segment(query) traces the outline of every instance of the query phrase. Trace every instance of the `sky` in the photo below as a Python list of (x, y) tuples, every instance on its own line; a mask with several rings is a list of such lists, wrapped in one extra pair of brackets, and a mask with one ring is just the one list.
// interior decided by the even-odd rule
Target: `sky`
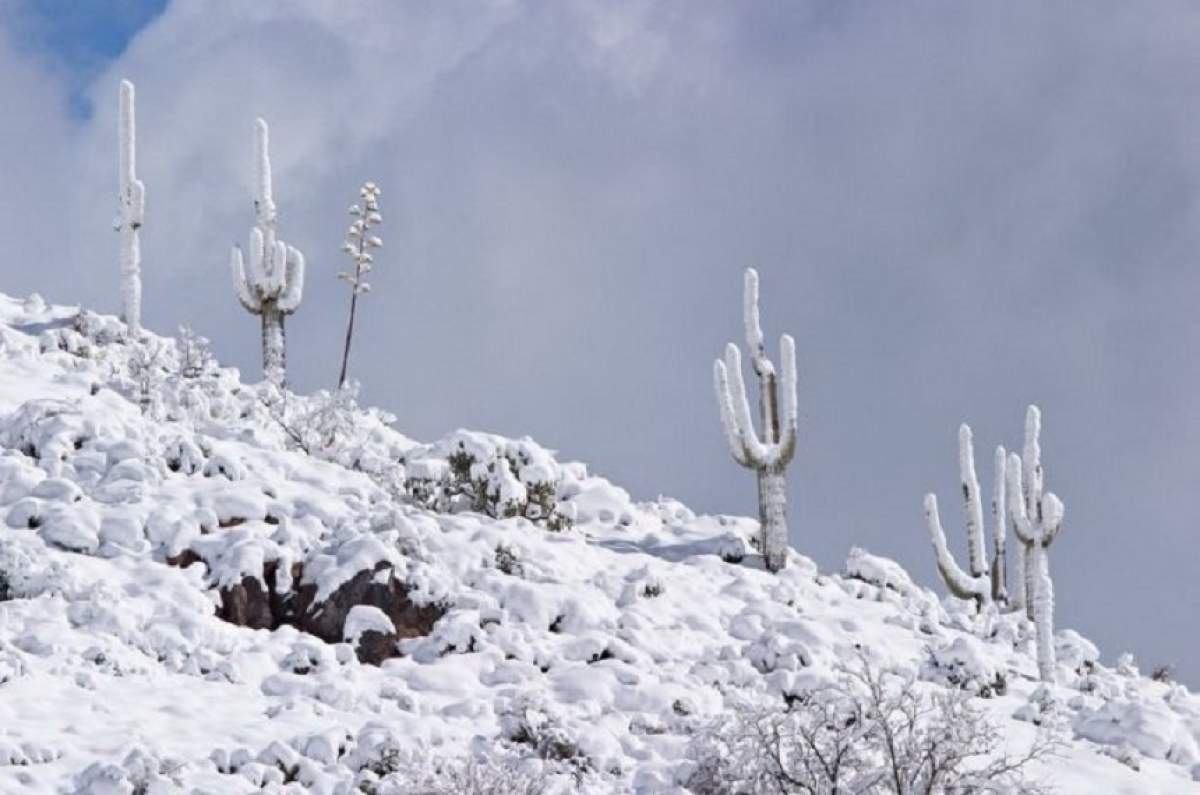
[(391, 410), (405, 434), (428, 441), (460, 426), (534, 438), (623, 485), (637, 498), (673, 495), (699, 511), (754, 515), (755, 481), (726, 451), (711, 385), (712, 359), (741, 334), (741, 271), (759, 269), (766, 334), (792, 333), (798, 343), (800, 448), (788, 473), (792, 545), (827, 569), (838, 569), (852, 545), (897, 559), (922, 583), (940, 589), (923, 517), (923, 494), (938, 492), (952, 548), (965, 555), (957, 492), (957, 425), (974, 426), (981, 482), (990, 485), (992, 447), (1019, 448), (1026, 404), (1041, 406), (1047, 487), (1066, 502), (1066, 527), (1051, 550), (1059, 623), (1098, 641), (1108, 660), (1129, 649), (1146, 669), (1169, 662), (1190, 685), (1200, 684), (1200, 558), (1198, 542), (1200, 289), (1200, 6), (1167, 0), (1145, 7), (1110, 0), (1018, 3), (620, 0), (421, 2), (0, 2), (0, 291), (117, 311), (118, 269), (115, 215), (117, 80), (137, 83), (139, 166), (149, 203), (143, 235), (144, 323), (165, 333), (186, 322), (211, 339), (220, 359), (258, 377), (257, 321), (238, 306), (228, 275), (228, 250), (250, 231), (254, 117), (269, 120), (281, 235), (308, 258), (304, 304), (288, 324), (290, 380), (301, 392), (333, 385), (348, 304), (339, 249), (359, 183), (371, 178), (382, 187), (384, 247), (360, 311), (350, 369), (366, 401)]

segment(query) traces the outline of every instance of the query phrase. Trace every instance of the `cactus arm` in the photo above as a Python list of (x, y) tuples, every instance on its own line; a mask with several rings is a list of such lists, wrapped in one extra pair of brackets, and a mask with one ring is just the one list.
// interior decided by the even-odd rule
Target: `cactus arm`
[(1027, 547), (1034, 543), (1034, 532), (1031, 521), (1026, 509), (1023, 486), (1024, 480), (1021, 458), (1014, 453), (1009, 455), (1007, 468), (1008, 484), (1009, 509), (1012, 519), (1012, 528), (1019, 541)]
[(305, 274), (305, 261), (302, 253), (295, 247), (287, 246), (285, 287), (278, 300), (278, 308), (286, 314), (293, 313), (298, 307), (302, 298)]
[(968, 545), (968, 568), (973, 576), (980, 576), (987, 571), (985, 556), (983, 532), (983, 514), (979, 483), (975, 468), (972, 432), (968, 424), (964, 423), (959, 428), (959, 456), (960, 480), (964, 504)]
[(1035, 405), (1030, 405), (1027, 410), (1025, 425), (1025, 438), (1022, 456), (1022, 462), (1024, 471), (1023, 484), (1027, 516), (1034, 517), (1042, 497), (1044, 474), (1042, 466), (1040, 442), (1041, 416), (1039, 408)]
[(796, 450), (798, 429), (798, 405), (795, 348), (794, 339), (789, 335), (783, 334), (780, 343), (782, 372), (781, 376), (783, 419), (780, 437), (777, 441), (774, 466), (786, 466), (793, 458)]
[(241, 249), (236, 245), (232, 248), (230, 262), (232, 279), (239, 302), (247, 311), (253, 314), (260, 314), (262, 307), (260, 302), (252, 292), (248, 282)]
[(973, 576), (964, 571), (958, 566), (948, 548), (939, 515), (936, 496), (931, 493), (926, 495), (924, 503), (927, 526), (933, 543), (938, 570), (947, 588), (951, 594), (960, 599), (973, 599), (979, 602), (984, 601), (989, 591), (988, 578), (981, 576)]
[(1060, 499), (1053, 492), (1047, 492), (1043, 498), (1043, 510), (1041, 540), (1042, 547), (1047, 548), (1053, 543), (1062, 528), (1065, 511), (1065, 507)]
[(747, 348), (753, 358), (764, 356), (764, 336), (761, 328), (759, 308), (759, 279), (757, 271), (749, 267), (744, 273), (743, 316)]
[(269, 129), (266, 121), (260, 117), (255, 121), (256, 145), (255, 149), (256, 173), (256, 199), (255, 203), (257, 223), (268, 237), (273, 237), (273, 227), (277, 216), (273, 198), (272, 175), (269, 154)]
[(742, 375), (740, 353), (736, 345), (731, 343), (727, 345), (725, 367), (728, 375), (730, 394), (733, 403), (735, 426), (750, 465), (756, 468), (765, 468), (769, 462), (769, 452), (758, 438), (754, 428), (744, 380)]
[(287, 265), (288, 247), (284, 242), (276, 238), (269, 250), (269, 261), (265, 268), (265, 279), (264, 284), (265, 292), (273, 298), (278, 299), (284, 289)]
[(1006, 464), (1007, 454), (1004, 446), (997, 446), (994, 456), (994, 476), (991, 508), (993, 519), (993, 543), (991, 572), (993, 600), (998, 603), (1007, 603), (1008, 597), (1006, 582), (1006, 535), (1007, 523), (1006, 498)]
[(751, 467), (749, 453), (743, 443), (737, 428), (732, 396), (730, 390), (726, 365), (718, 358), (714, 363), (714, 386), (719, 407), (722, 426), (730, 451), (736, 462), (745, 467)]

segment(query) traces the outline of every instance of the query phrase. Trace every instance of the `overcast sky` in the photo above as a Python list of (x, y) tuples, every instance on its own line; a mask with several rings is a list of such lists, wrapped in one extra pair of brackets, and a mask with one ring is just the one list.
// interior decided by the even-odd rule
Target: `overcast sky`
[(461, 426), (532, 437), (626, 486), (639, 499), (671, 494), (702, 511), (754, 514), (754, 480), (726, 452), (710, 383), (712, 358), (740, 334), (740, 271), (760, 269), (767, 334), (796, 336), (802, 413), (800, 450), (789, 472), (792, 544), (827, 568), (838, 568), (852, 544), (900, 560), (920, 582), (939, 588), (921, 510), (925, 491), (939, 493), (951, 542), (962, 555), (962, 520), (957, 508), (956, 429), (964, 419), (975, 427), (981, 480), (990, 484), (993, 445), (1019, 448), (1025, 405), (1041, 405), (1047, 485), (1067, 503), (1067, 527), (1051, 550), (1060, 624), (1097, 640), (1109, 660), (1128, 648), (1144, 667), (1170, 661), (1192, 685), (1200, 682), (1200, 206), (1200, 6), (1187, 2), (723, 2), (233, 2), (122, 2), (72, 18), (94, 4), (0, 1), (0, 291), (117, 310), (115, 102), (121, 76), (138, 85), (139, 168), (149, 196), (144, 245), (145, 323), (165, 333), (186, 322), (211, 338), (221, 358), (258, 377), (258, 327), (234, 299), (227, 250), (250, 231), (253, 117), (270, 121), (281, 236), (304, 251), (310, 264), (304, 304), (288, 325), (292, 383), (306, 391), (334, 381), (348, 295), (335, 278), (348, 205), (365, 178), (383, 186), (384, 242), (350, 366), (368, 401), (392, 410), (406, 434), (428, 440)]

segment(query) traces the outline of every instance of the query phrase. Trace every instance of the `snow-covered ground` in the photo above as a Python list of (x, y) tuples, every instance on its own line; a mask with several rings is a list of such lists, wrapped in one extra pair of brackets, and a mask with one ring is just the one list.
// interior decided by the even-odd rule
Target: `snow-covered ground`
[[(40, 300), (0, 300), (0, 792), (366, 792), (397, 760), (464, 759), (487, 748), (549, 771), (560, 792), (683, 792), (691, 733), (721, 713), (733, 693), (792, 694), (828, 678), (860, 648), (881, 665), (910, 669), (925, 688), (971, 688), (1014, 749), (1033, 742), (1037, 723), (1057, 725), (1065, 747), (1035, 772), (1064, 793), (1200, 793), (1200, 699), (1180, 686), (1145, 678), (1129, 659), (1109, 670), (1090, 643), (1069, 630), (1059, 632), (1059, 685), (1039, 689), (1031, 628), (1021, 617), (986, 614), (920, 586), (893, 562), (853, 549), (842, 572), (823, 573), (799, 553), (779, 575), (768, 574), (749, 543), (757, 522), (741, 517), (698, 516), (670, 498), (644, 503), (578, 464), (561, 463), (533, 442), (462, 432), (425, 446), (394, 432), (378, 412), (348, 416), (335, 399), (283, 398), (207, 361), (198, 348), (155, 337), (130, 345), (116, 320)], [(445, 487), (457, 475), (465, 490)]]

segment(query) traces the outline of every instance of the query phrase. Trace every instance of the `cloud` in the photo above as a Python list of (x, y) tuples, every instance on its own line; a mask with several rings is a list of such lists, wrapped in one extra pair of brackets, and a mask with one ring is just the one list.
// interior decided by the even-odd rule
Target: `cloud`
[(369, 398), (399, 413), (405, 431), (428, 439), (460, 424), (537, 437), (591, 463), (644, 497), (665, 490), (702, 509), (752, 513), (753, 479), (727, 459), (708, 382), (710, 361), (739, 329), (739, 270), (753, 264), (763, 273), (767, 332), (795, 334), (801, 359), (802, 444), (791, 478), (794, 545), (830, 567), (856, 542), (897, 558), (931, 584), (935, 577), (920, 514), (924, 491), (954, 492), (956, 424), (970, 420), (981, 448), (1018, 445), (1025, 403), (1042, 403), (1049, 484), (1067, 501), (1068, 527), (1053, 551), (1063, 625), (1076, 625), (1111, 650), (1138, 648), (1161, 659), (1195, 658), (1194, 632), (1127, 620), (1145, 614), (1193, 616), (1200, 607), (1200, 579), (1181, 549), (1193, 539), (1192, 494), (1200, 461), (1200, 413), (1195, 412), (1199, 229), (1196, 216), (1200, 12), (1187, 4), (987, 4), (589, 2), (170, 4), (92, 86), (95, 118), (72, 127), (55, 79), (0, 49), (0, 97), (19, 112), (0, 119), (6, 150), (0, 237), (12, 253), (4, 287), (114, 308), (117, 294), (113, 206), (116, 80), (129, 75), (139, 86), (140, 167), (149, 192), (145, 250), (147, 323), (166, 330), (185, 320), (213, 338), (222, 357), (256, 373), (256, 332), (228, 286), (227, 249), (249, 232), (253, 117), (270, 120), (282, 234), (309, 256), (306, 302), (289, 327), (294, 382), (307, 389), (333, 380), (346, 297), (334, 277), (347, 205), (368, 177), (384, 186), (384, 248), (351, 363)]

